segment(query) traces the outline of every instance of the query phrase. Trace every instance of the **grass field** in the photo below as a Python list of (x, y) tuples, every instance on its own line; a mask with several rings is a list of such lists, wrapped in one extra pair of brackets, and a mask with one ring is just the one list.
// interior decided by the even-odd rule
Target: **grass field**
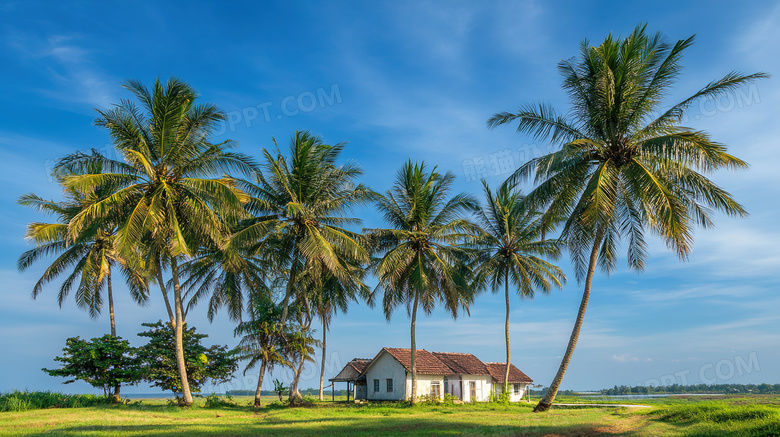
[[(635, 436), (780, 436), (780, 396), (756, 396), (747, 397), (675, 398), (626, 401), (654, 406), (647, 409), (607, 408), (558, 408), (542, 414), (531, 413), (532, 404), (508, 405), (487, 404), (446, 406), (440, 405), (405, 406), (400, 404), (349, 405), (341, 403), (315, 403), (307, 407), (289, 408), (274, 404), (258, 409), (249, 407), (250, 398), (235, 398), (236, 407), (205, 408), (203, 399), (199, 399), (194, 407), (186, 409), (167, 405), (165, 400), (144, 400), (124, 405), (112, 405), (78, 408), (60, 408), (0, 413), (0, 435), (37, 436), (105, 436), (114, 435), (159, 436), (175, 434), (194, 436), (292, 435), (311, 436), (338, 435), (342, 436), (409, 435), (571, 436), (612, 435)], [(559, 402), (575, 402), (581, 399), (563, 397)]]

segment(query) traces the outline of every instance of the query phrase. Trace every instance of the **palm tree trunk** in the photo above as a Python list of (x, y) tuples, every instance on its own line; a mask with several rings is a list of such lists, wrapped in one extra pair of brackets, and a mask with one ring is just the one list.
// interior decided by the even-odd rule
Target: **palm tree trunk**
[(162, 272), (162, 263), (158, 260), (157, 270), (156, 274), (158, 283), (163, 297), (166, 308), (172, 327), (176, 325), (174, 313), (170, 304)]
[(116, 338), (116, 331), (114, 310), (114, 306), (112, 289), (112, 285), (110, 265), (109, 264), (108, 271), (106, 276), (107, 286), (107, 291), (109, 307), (110, 322), (111, 330), (111, 335)]
[(177, 365), (181, 382), (182, 402), (184, 406), (191, 406), (193, 402), (188, 380), (187, 375), (183, 344), (183, 328), (184, 324), (183, 309), (183, 305), (179, 281), (178, 268), (175, 257), (171, 257), (171, 267), (174, 289), (175, 319), (175, 348)]
[(577, 343), (587, 307), (591, 291), (591, 286), (597, 262), (599, 249), (603, 238), (604, 230), (600, 229), (597, 233), (590, 256), (583, 294), (576, 321), (570, 337), (568, 345), (557, 373), (552, 383), (544, 396), (532, 411), (537, 412), (543, 412), (550, 409), (559, 389)]
[[(288, 281), (282, 306), (283, 308), (281, 317), (280, 321), (280, 325), (284, 326), (285, 323), (288, 316), (289, 304), (289, 300), (292, 295), (294, 290), (297, 273), (296, 264), (296, 259), (298, 255), (298, 251), (296, 248), (293, 253), (290, 271), (290, 276)], [(293, 244), (297, 245), (297, 241)]]
[(505, 396), (509, 396), (509, 384), (508, 382), (511, 362), (510, 343), (509, 329), (510, 315), (510, 300), (509, 295), (508, 272), (508, 267), (505, 271), (505, 302), (506, 308), (505, 329), (506, 351), (506, 366), (503, 390), (504, 390)]
[[(111, 331), (111, 335), (116, 338), (116, 331), (114, 311), (114, 304), (113, 300), (112, 283), (110, 265), (110, 263), (108, 269), (106, 279), (109, 308)], [(120, 388), (121, 384), (117, 383), (114, 386), (113, 400), (116, 402), (121, 402)]]
[(325, 369), (326, 349), (326, 340), (327, 326), (325, 322), (325, 318), (323, 315), (322, 320), (323, 329), (322, 340), (322, 349), (321, 368), (319, 386), (319, 400), (322, 401), (324, 400), (324, 373)]
[(416, 404), (418, 400), (417, 397), (417, 383), (416, 360), (416, 339), (415, 334), (417, 309), (418, 305), (418, 295), (416, 292), (415, 295), (413, 306), (411, 322), (411, 370), (412, 374), (411, 395), (411, 403)]
[[(289, 399), (292, 406), (295, 402), (295, 401), (300, 395), (298, 388), (300, 378), (307, 356), (306, 346), (304, 343), (299, 364), (295, 370), (293, 380), (290, 387)], [(301, 328), (301, 332), (305, 338), (305, 336), (311, 326), (312, 321), (311, 314), (307, 313), (305, 321)], [(304, 293), (304, 301), (308, 309), (308, 301)]]
[(262, 393), (262, 385), (267, 364), (265, 360), (262, 360), (262, 364), (261, 364), (257, 387), (255, 395), (254, 403), (254, 407), (261, 407)]
[(294, 377), (289, 390), (289, 400), (291, 405), (295, 405), (296, 400), (301, 397), (298, 388), (300, 377), (303, 370), (304, 364), (306, 360), (306, 356), (302, 352), (300, 360), (297, 367), (294, 372)]

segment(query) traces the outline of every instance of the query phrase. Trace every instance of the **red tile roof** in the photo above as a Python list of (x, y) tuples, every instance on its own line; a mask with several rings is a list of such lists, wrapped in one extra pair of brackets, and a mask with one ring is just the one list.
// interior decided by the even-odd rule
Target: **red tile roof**
[[(490, 373), (495, 383), (503, 383), (506, 370), (506, 363), (497, 363), (491, 362), (485, 364)], [(532, 383), (533, 380), (517, 368), (514, 364), (510, 364), (509, 383)]]
[[(431, 353), (424, 349), (417, 349), (417, 374), (444, 375), (490, 375), (494, 382), (504, 382), (505, 363), (484, 363), (472, 354), (465, 353), (435, 352)], [(350, 369), (359, 369), (360, 377), (364, 379), (367, 368), (382, 352), (386, 352), (401, 364), (407, 371), (411, 372), (411, 349), (405, 348), (392, 348), (384, 347), (373, 360), (356, 359), (345, 366), (345, 370), (354, 364)], [(533, 383), (532, 379), (522, 372), (516, 366), (510, 365), (509, 383)]]
[(334, 377), (328, 380), (331, 381), (342, 382), (359, 380), (362, 373), (371, 361), (371, 359), (362, 359), (356, 358), (351, 361)]
[(452, 374), (483, 375), (490, 375), (489, 371), (484, 363), (472, 354), (464, 353), (433, 352), (433, 355), (450, 368)]
[[(416, 367), (417, 373), (422, 374), (448, 375), (454, 373), (450, 368), (433, 354), (423, 349), (418, 349), (416, 355)], [(397, 348), (388, 348), (386, 347), (382, 349), (386, 351), (405, 367), (407, 371), (411, 372), (411, 349)]]

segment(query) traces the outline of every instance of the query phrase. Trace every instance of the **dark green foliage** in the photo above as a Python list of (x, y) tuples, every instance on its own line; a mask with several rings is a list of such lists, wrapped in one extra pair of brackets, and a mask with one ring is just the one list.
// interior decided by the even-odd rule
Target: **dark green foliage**
[(213, 408), (234, 407), (238, 406), (231, 395), (228, 392), (223, 399), (216, 394), (212, 394), (206, 397), (205, 402), (205, 408)]
[(753, 384), (714, 384), (710, 385), (706, 384), (684, 385), (675, 384), (664, 386), (638, 386), (634, 387), (624, 386), (615, 386), (610, 389), (606, 389), (599, 391), (603, 394), (608, 395), (657, 394), (675, 394), (686, 393), (699, 394), (703, 393), (720, 394), (780, 394), (780, 384), (768, 384), (764, 383), (759, 385)]
[(54, 359), (64, 364), (60, 369), (41, 369), (51, 376), (70, 377), (64, 384), (69, 384), (81, 379), (94, 387), (103, 389), (104, 394), (108, 395), (111, 389), (118, 385), (125, 384), (136, 384), (141, 378), (141, 371), (135, 349), (130, 346), (128, 341), (108, 334), (100, 338), (94, 338), (90, 341), (83, 340), (78, 337), (66, 339), (66, 348), (63, 348), (64, 355)]
[[(137, 334), (142, 337), (146, 337), (150, 340), (145, 346), (138, 348), (138, 356), (143, 366), (143, 374), (142, 378), (153, 386), (172, 391), (178, 400), (182, 396), (178, 370), (176, 364), (174, 331), (170, 324), (159, 321), (155, 323), (143, 323), (150, 330)], [(207, 348), (201, 345), (201, 340), (209, 336), (202, 334), (197, 334), (194, 327), (188, 328), (184, 325), (183, 342), (187, 374), (188, 379), (192, 392), (200, 392), (201, 387), (210, 379), (212, 383), (217, 384), (229, 381), (233, 373), (238, 369), (238, 361), (233, 350), (229, 350), (226, 346), (214, 346)]]
[(87, 407), (104, 404), (108, 404), (112, 402), (111, 398), (103, 396), (89, 395), (70, 395), (54, 392), (33, 392), (23, 391), (25, 392), (15, 391), (3, 394), (0, 394), (0, 412), (20, 412), (38, 409), (55, 408), (68, 408)]

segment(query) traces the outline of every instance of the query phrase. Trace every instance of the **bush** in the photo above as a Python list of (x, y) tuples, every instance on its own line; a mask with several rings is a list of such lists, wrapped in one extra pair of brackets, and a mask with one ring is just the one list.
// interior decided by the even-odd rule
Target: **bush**
[(230, 394), (227, 394), (224, 398), (220, 398), (217, 394), (212, 394), (206, 397), (204, 408), (209, 408), (235, 407), (238, 405)]
[(72, 408), (87, 407), (106, 404), (110, 404), (114, 401), (109, 397), (92, 395), (68, 395), (56, 392), (32, 392), (13, 390), (15, 391), (0, 395), (0, 412), (20, 412), (39, 409), (54, 408)]

